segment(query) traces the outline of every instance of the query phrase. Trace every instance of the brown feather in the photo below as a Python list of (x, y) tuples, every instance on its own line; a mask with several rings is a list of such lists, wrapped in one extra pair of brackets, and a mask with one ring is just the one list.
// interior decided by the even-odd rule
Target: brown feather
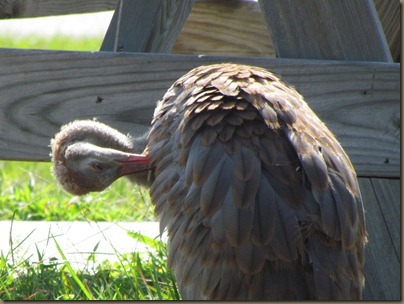
[(203, 294), (210, 295), (212, 295), (215, 289), (223, 278), (221, 275), (222, 273), (222, 268), (223, 268), (227, 267), (222, 262), (221, 264), (221, 260), (218, 255), (217, 257), (216, 255), (215, 260), (210, 260), (205, 266), (204, 264), (203, 274), (200, 281), (201, 285), (199, 286), (198, 286)]
[(244, 209), (250, 206), (253, 206), (256, 198), (257, 192), (259, 188), (260, 184), (261, 173), (260, 170), (255, 170), (256, 174), (252, 175), (250, 179), (246, 181), (241, 181), (235, 177), (232, 181), (231, 188), (233, 195), (233, 203), (235, 207)]
[(192, 184), (189, 188), (188, 192), (185, 198), (181, 207), (181, 208), (183, 212), (188, 214), (192, 214), (200, 208), (201, 190), (202, 186), (201, 185), (197, 185), (192, 183)]
[(267, 245), (273, 240), (275, 232), (276, 214), (276, 201), (278, 200), (276, 192), (272, 188), (269, 184), (268, 180), (263, 176), (260, 181), (260, 185), (258, 190), (257, 197), (255, 202), (254, 215), (254, 219), (252, 231), (252, 243), (256, 245)]
[(257, 246), (250, 244), (246, 244), (236, 249), (235, 250), (236, 260), (238, 265), (243, 272), (250, 275), (255, 274), (263, 269), (266, 259), (267, 253), (267, 249), (263, 246)]
[(232, 177), (231, 165), (231, 161), (229, 157), (224, 156), (218, 162), (218, 163), (211, 173), (209, 177), (206, 181), (202, 186), (201, 194), (200, 207), (200, 211), (202, 216), (211, 216), (222, 204), (224, 199), (229, 191), (230, 184)]
[(253, 219), (253, 212), (252, 207), (241, 209), (235, 207), (233, 201), (233, 196), (231, 191), (229, 191), (226, 196), (223, 202), (223, 209), (222, 218), (224, 226), (224, 230), (227, 240), (232, 247), (238, 247), (246, 243), (249, 239), (252, 227)]
[(362, 203), (355, 172), (347, 156), (335, 138), (308, 106), (301, 95), (265, 69), (234, 64), (218, 64), (194, 69), (176, 81), (157, 106), (148, 139), (148, 153), (155, 170), (155, 178), (150, 193), (163, 226), (167, 226), (170, 241), (169, 265), (174, 267), (183, 299), (237, 299), (241, 300), (296, 299), (341, 299), (360, 298), (363, 286), (364, 249), (366, 240), (365, 222)]
[(252, 150), (244, 147), (242, 147), (232, 155), (233, 167), (233, 172), (235, 177), (242, 181), (246, 181), (250, 179), (253, 174), (257, 174), (257, 172), (260, 168), (257, 158)]
[(358, 234), (358, 214), (357, 207), (355, 203), (355, 199), (352, 195), (343, 185), (341, 180), (334, 174), (330, 175), (332, 182), (332, 191), (334, 198), (336, 201), (337, 210), (340, 222), (341, 232), (341, 237), (344, 248), (351, 249), (355, 245), (356, 237)]
[(217, 243), (222, 244), (226, 241), (226, 238), (224, 228), (224, 224), (222, 219), (223, 217), (223, 208), (220, 208), (211, 218), (211, 233), (213, 238)]
[(218, 137), (218, 139), (222, 142), (228, 142), (232, 137), (235, 131), (236, 130), (234, 126), (229, 125), (225, 124), (227, 125), (224, 125)]

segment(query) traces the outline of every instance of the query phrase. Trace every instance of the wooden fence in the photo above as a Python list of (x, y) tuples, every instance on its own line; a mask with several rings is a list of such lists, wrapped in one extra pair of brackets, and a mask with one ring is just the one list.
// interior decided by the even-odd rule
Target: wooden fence
[(400, 5), (398, 0), (365, 0), (355, 1), (313, 0), (309, 2), (286, 0), (263, 0), (258, 2), (230, 0), (226, 1), (134, 0), (128, 1), (76, 0), (0, 0), (0, 16), (9, 18), (53, 15), (108, 10), (117, 7), (100, 51), (96, 53), (0, 49), (0, 159), (13, 160), (49, 161), (49, 141), (62, 124), (73, 120), (96, 117), (120, 130), (134, 135), (143, 133), (149, 126), (155, 105), (174, 80), (195, 66), (219, 62), (237, 62), (265, 67), (281, 76), (300, 91), (313, 109), (336, 135), (349, 155), (357, 171), (365, 207), (368, 233), (365, 299), (400, 300), (400, 92)]

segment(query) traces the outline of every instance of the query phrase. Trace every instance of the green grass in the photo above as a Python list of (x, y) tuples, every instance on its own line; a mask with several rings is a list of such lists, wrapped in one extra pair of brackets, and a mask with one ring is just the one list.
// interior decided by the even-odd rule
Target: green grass
[[(123, 254), (116, 251), (116, 262), (104, 261), (96, 264), (94, 258), (96, 252), (89, 254), (85, 266), (78, 269), (72, 266), (62, 250), (59, 251), (60, 257), (46, 262), (37, 247), (37, 257), (14, 259), (14, 251), (0, 253), (0, 300), (85, 300), (89, 299), (102, 300), (178, 300), (179, 296), (173, 274), (166, 268), (166, 246), (163, 242), (132, 233), (134, 238), (148, 245), (149, 250), (145, 253), (136, 252)], [(123, 179), (116, 182), (102, 193), (94, 193), (81, 197), (73, 196), (63, 191), (56, 183), (50, 172), (50, 163), (0, 161), (0, 220), (87, 221), (139, 221), (156, 220), (147, 190), (136, 187)], [(98, 51), (103, 38), (99, 37), (72, 39), (66, 36), (40, 37), (33, 35), (21, 37), (14, 37), (0, 34), (0, 48), (14, 48), (59, 50)], [(24, 248), (24, 240), (17, 245)], [(54, 238), (48, 242), (56, 242)]]
[(21, 35), (13, 36), (5, 34), (0, 34), (0, 48), (36, 49), (59, 50), (82, 51), (98, 51), (100, 48), (103, 38), (104, 37), (81, 37), (73, 39), (66, 35), (57, 35), (46, 37), (39, 37), (36, 35)]
[(88, 221), (141, 221), (156, 220), (147, 190), (133, 185), (124, 179), (118, 180), (105, 191), (100, 193), (93, 193), (80, 197), (68, 194), (58, 186), (51, 173), (51, 163), (0, 161), (0, 220), (35, 220), (58, 221), (77, 220)]
[[(0, 300), (52, 300), (56, 299), (75, 300), (95, 299), (100, 300), (126, 300), (131, 299), (146, 300), (179, 299), (174, 276), (166, 267), (166, 246), (163, 242), (135, 234), (129, 234), (147, 245), (150, 249), (147, 254), (136, 252), (125, 254), (115, 252), (119, 262), (110, 262), (106, 260), (98, 264), (93, 263), (94, 254), (89, 254), (86, 266), (78, 270), (72, 267), (61, 250), (59, 258), (47, 263), (43, 261), (41, 253), (37, 249), (37, 258), (14, 260), (13, 252), (1, 253), (0, 258)], [(132, 185), (127, 180), (118, 180), (107, 190), (98, 194), (91, 194), (81, 197), (72, 196), (61, 189), (51, 175), (49, 163), (22, 162), (0, 161), (0, 220), (27, 220), (66, 221), (70, 220), (97, 221), (121, 221), (156, 220), (147, 191)], [(48, 242), (56, 242), (51, 238)], [(24, 240), (22, 244), (18, 247), (24, 247)]]
[[(88, 261), (83, 269), (77, 270), (72, 267), (58, 246), (63, 261), (55, 260), (50, 263), (44, 263), (40, 252), (38, 251), (38, 262), (31, 262), (26, 259), (13, 264), (9, 262), (9, 257), (2, 253), (0, 257), (0, 300), (7, 300), (143, 300), (176, 300), (180, 299), (175, 283), (175, 279), (172, 273), (166, 268), (166, 247), (164, 243), (139, 235), (134, 235), (138, 240), (147, 244), (150, 248), (146, 254), (136, 252), (128, 254), (121, 254), (116, 252), (119, 261), (111, 263), (107, 260), (95, 266), (91, 263), (92, 255), (89, 256)], [(49, 241), (57, 242), (53, 239)]]

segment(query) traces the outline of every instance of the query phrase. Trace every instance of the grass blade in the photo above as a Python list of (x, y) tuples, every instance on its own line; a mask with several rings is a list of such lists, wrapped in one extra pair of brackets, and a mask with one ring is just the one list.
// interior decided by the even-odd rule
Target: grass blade
[(72, 267), (71, 267), (70, 263), (67, 259), (53, 235), (52, 236), (58, 251), (64, 261), (64, 264), (67, 268), (69, 272), (82, 291), (84, 293), (88, 300), (93, 300), (93, 297), (91, 293), (86, 287), (83, 283), (78, 277), (76, 273)]
[(160, 246), (160, 241), (142, 234), (138, 232), (132, 232), (128, 231), (128, 235), (139, 241), (148, 246), (152, 248), (157, 250)]

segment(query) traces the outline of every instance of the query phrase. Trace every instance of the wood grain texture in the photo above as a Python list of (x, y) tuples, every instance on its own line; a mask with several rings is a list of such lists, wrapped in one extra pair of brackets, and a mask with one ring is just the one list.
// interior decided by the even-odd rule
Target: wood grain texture
[[(383, 199), (393, 196), (399, 195), (396, 186), (397, 180), (381, 180), (365, 178), (359, 178), (359, 184), (361, 189), (366, 215), (366, 221), (368, 236), (368, 243), (366, 251), (365, 277), (366, 281), (363, 298), (366, 300), (400, 300), (400, 261), (397, 255), (394, 244), (391, 237), (393, 233), (399, 233), (399, 229), (400, 221), (391, 214), (381, 212), (381, 206), (387, 206), (394, 212), (399, 213), (400, 209), (395, 207), (399, 204), (399, 200)], [(373, 184), (379, 183), (386, 185), (391, 184), (388, 188), (394, 190), (387, 196), (382, 197), (379, 193), (380, 188), (376, 188)], [(386, 225), (387, 221), (394, 222), (394, 225), (398, 230), (394, 232)]]
[(175, 80), (196, 66), (229, 61), (265, 67), (282, 76), (284, 80), (293, 85), (303, 94), (312, 108), (336, 135), (349, 155), (358, 173), (363, 176), (382, 176), (395, 177), (399, 176), (400, 101), (399, 64), (365, 63), (355, 63), (253, 58), (187, 56), (173, 55), (108, 53), (0, 50), (0, 92), (0, 159), (49, 160), (49, 140), (62, 124), (77, 119), (96, 117), (124, 132), (130, 132), (136, 135), (146, 131), (150, 123), (155, 104)]
[(157, 0), (122, 0), (122, 8), (117, 8), (114, 14), (101, 47), (101, 51), (151, 52), (152, 53), (166, 53), (170, 51), (192, 7), (194, 0), (190, 1), (170, 0), (171, 1)]
[(401, 217), (400, 194), (400, 179), (388, 179), (372, 178), (371, 181), (378, 202), (385, 226), (386, 226), (398, 260), (400, 259), (401, 251), (401, 237), (400, 233), (401, 223), (400, 219)]
[(401, 17), (400, 0), (374, 0), (375, 6), (379, 16), (385, 35), (387, 41), (391, 52), (392, 57), (394, 62), (400, 62), (401, 46), (401, 30), (400, 25), (401, 21)]
[(118, 1), (119, 0), (89, 0), (85, 1), (79, 0), (56, 0), (58, 1), (50, 0), (0, 0), (0, 19), (15, 18), (40, 17), (56, 15), (61, 15), (83, 13), (99, 12), (101, 11), (114, 10)]
[(272, 37), (277, 57), (288, 58), (322, 59), (335, 60), (378, 61), (392, 61), (389, 48), (375, 8), (372, 0), (353, 1), (347, 0), (338, 1), (328, 0), (297, 1), (289, 0), (260, 0), (259, 2)]
[(199, 54), (221, 56), (246, 56), (275, 57), (275, 52), (258, 3), (250, 1), (231, 0), (221, 1), (215, 1), (203, 0), (195, 3), (172, 49), (172, 53), (181, 54)]

